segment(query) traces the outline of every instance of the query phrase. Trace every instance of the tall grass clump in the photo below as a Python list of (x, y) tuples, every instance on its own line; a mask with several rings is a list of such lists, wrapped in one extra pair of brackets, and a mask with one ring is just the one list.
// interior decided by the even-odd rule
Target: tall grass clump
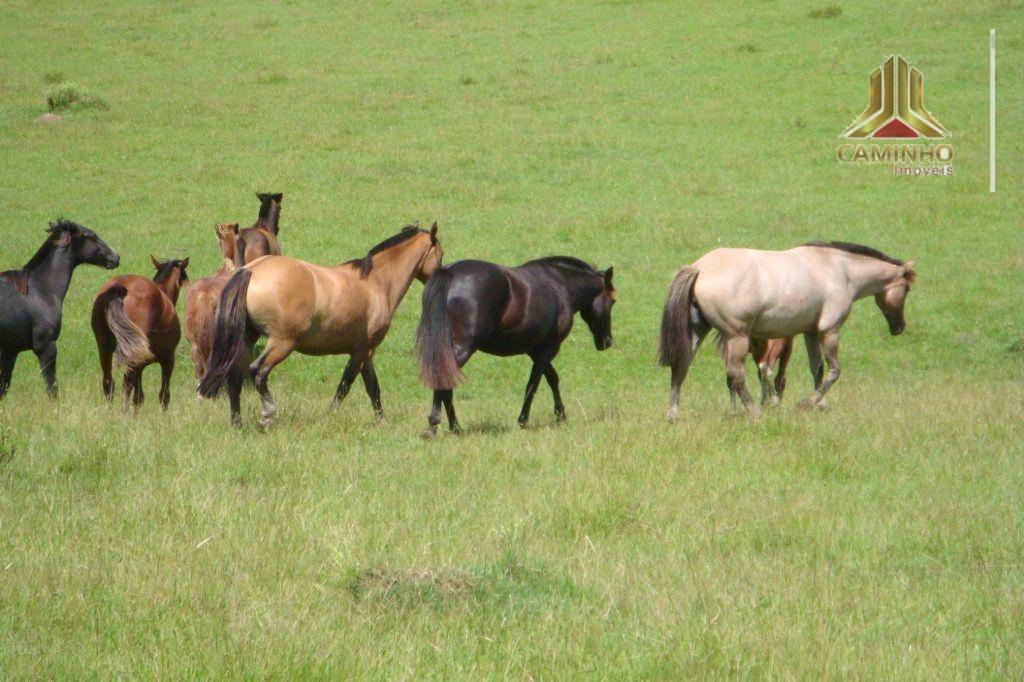
[(52, 86), (46, 93), (48, 111), (55, 114), (86, 110), (108, 110), (108, 104), (100, 97), (90, 93), (77, 84), (69, 82), (62, 82)]

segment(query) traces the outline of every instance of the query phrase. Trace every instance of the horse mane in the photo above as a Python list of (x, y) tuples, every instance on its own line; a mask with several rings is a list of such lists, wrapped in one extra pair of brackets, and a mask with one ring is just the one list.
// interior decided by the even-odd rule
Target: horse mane
[(523, 265), (541, 265), (576, 271), (581, 271), (588, 274), (601, 277), (603, 273), (581, 259), (569, 256), (549, 256), (529, 261)]
[(874, 258), (895, 265), (900, 266), (905, 265), (905, 261), (890, 256), (874, 248), (855, 243), (836, 241), (825, 242), (823, 241), (812, 241), (802, 245), (835, 249), (858, 255)]
[(384, 240), (371, 248), (363, 258), (351, 259), (343, 264), (355, 267), (359, 273), (361, 279), (365, 279), (371, 273), (373, 265), (372, 257), (381, 252), (391, 248), (412, 238), (418, 234), (425, 231), (420, 229), (417, 224), (407, 225), (398, 233)]
[(21, 269), (16, 269), (0, 272), (0, 278), (9, 282), (23, 295), (28, 295), (28, 278), (29, 272), (42, 263), (58, 244), (62, 235), (74, 228), (82, 229), (80, 225), (59, 216), (56, 221), (51, 223), (47, 230), (48, 235), (37, 251)]

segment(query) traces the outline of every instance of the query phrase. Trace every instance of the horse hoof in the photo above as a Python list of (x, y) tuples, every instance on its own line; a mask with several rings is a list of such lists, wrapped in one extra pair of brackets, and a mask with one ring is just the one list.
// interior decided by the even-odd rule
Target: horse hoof
[(385, 417), (383, 412), (375, 412), (374, 417), (374, 425), (381, 425), (384, 421)]
[(462, 435), (463, 431), (460, 425), (457, 423), (450, 427), (450, 429), (452, 434), (458, 436)]
[(670, 423), (675, 423), (678, 419), (678, 409), (672, 408), (668, 411), (666, 419)]
[(422, 439), (427, 440), (431, 440), (435, 438), (437, 434), (434, 428), (429, 427), (420, 434)]
[(518, 420), (517, 422), (520, 429), (525, 431), (528, 427), (528, 422), (524, 420)]

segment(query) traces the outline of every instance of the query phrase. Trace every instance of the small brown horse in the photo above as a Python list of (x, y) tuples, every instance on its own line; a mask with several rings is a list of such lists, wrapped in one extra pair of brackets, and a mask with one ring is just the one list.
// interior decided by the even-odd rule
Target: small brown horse
[[(786, 372), (792, 351), (794, 337), (786, 337), (765, 340), (757, 339), (751, 339), (751, 355), (754, 359), (758, 368), (758, 375), (762, 391), (762, 404), (769, 405), (779, 405), (786, 386)], [(778, 362), (778, 369), (773, 369)]]
[(126, 275), (113, 278), (103, 285), (94, 301), (92, 313), (92, 326), (96, 340), (103, 377), (103, 393), (109, 401), (113, 395), (112, 356), (125, 368), (123, 388), (124, 407), (127, 411), (130, 397), (136, 409), (141, 407), (144, 398), (141, 377), (144, 368), (155, 361), (161, 365), (161, 384), (159, 399), (165, 410), (170, 400), (169, 385), (174, 365), (174, 356), (181, 334), (179, 322), (175, 307), (180, 289), (188, 282), (186, 269), (190, 259), (162, 261), (150, 256), (157, 273), (152, 281), (137, 275)]
[(242, 229), (238, 237), (238, 246), (236, 258), (236, 265), (242, 265), (247, 264), (264, 255), (281, 255), (282, 251), (278, 240), (281, 203), (283, 199), (283, 193), (256, 193), (261, 204), (257, 220), (251, 227)]
[(237, 246), (239, 227), (238, 223), (221, 223), (216, 226), (216, 234), (221, 248), (222, 262), (220, 269), (211, 276), (200, 279), (191, 285), (185, 295), (185, 333), (189, 343), (191, 357), (194, 365), (196, 381), (200, 379), (204, 371), (212, 347), (213, 321), (220, 292), (236, 268)]
[(228, 386), (232, 424), (240, 425), (240, 393), (252, 347), (260, 335), (269, 337), (264, 352), (248, 368), (262, 399), (261, 426), (268, 427), (277, 409), (266, 384), (271, 370), (295, 351), (308, 355), (350, 355), (331, 406), (336, 407), (347, 394), (356, 375), (361, 375), (378, 420), (383, 413), (378, 382), (372, 360), (375, 350), (386, 335), (395, 311), (415, 278), (425, 282), (441, 264), (443, 254), (435, 223), (429, 232), (412, 225), (372, 248), (366, 256), (329, 268), (282, 256), (267, 256), (237, 270), (224, 288), (218, 304), (212, 355), (197, 390), (202, 397), (214, 397), (224, 385)]

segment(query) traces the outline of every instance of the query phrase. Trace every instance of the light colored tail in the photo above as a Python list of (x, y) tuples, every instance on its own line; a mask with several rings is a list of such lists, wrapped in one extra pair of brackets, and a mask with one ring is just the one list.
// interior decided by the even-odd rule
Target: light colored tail
[(128, 290), (123, 286), (117, 285), (110, 288), (106, 293), (107, 299), (104, 308), (106, 322), (116, 340), (116, 345), (114, 356), (117, 363), (129, 369), (134, 369), (145, 365), (155, 360), (145, 333), (126, 315), (123, 303)]

